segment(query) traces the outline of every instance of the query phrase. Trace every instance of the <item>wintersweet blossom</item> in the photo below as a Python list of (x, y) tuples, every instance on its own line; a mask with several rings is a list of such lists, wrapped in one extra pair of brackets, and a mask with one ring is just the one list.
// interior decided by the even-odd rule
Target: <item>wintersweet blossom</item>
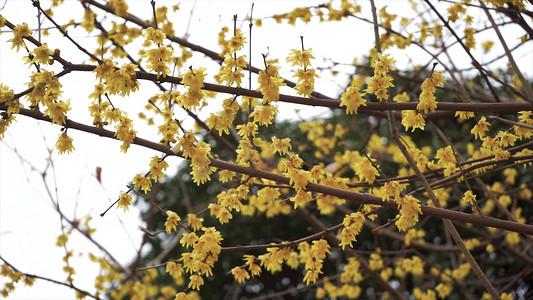
[(46, 43), (45, 43), (40, 46), (34, 49), (33, 52), (33, 57), (30, 62), (33, 63), (49, 64), (50, 57), (55, 53), (53, 51), (49, 49)]
[(290, 143), (291, 139), (290, 138), (278, 139), (278, 138), (274, 136), (270, 139), (272, 139), (272, 145), (275, 151), (276, 153), (277, 151), (280, 155), (284, 155), (287, 154), (291, 149), (292, 151), (292, 147)]
[(485, 135), (485, 133), (490, 125), (491, 124), (487, 122), (485, 116), (482, 116), (475, 126), (472, 128), (470, 132), (477, 138), (475, 139), (480, 139), (484, 137)]
[(402, 119), (401, 123), (404, 127), (407, 132), (411, 127), (411, 131), (414, 132), (416, 128), (422, 129), (423, 131), (425, 124), (425, 120), (422, 114), (418, 113), (417, 111), (411, 110), (404, 110), (400, 113), (402, 114)]
[(32, 35), (32, 31), (29, 29), (28, 24), (24, 23), (23, 24), (15, 26), (13, 30), (13, 35), (15, 36), (7, 42), (12, 42), (12, 49), (16, 47), (16, 51), (18, 52), (20, 48), (20, 47), (24, 45), (24, 37), (28, 37)]
[(388, 88), (390, 87), (394, 87), (394, 84), (392, 82), (393, 78), (389, 76), (378, 76), (374, 75), (370, 80), (367, 89), (364, 91), (367, 93), (374, 93), (379, 100), (379, 101), (383, 101), (387, 99), (388, 99), (389, 95), (388, 94)]
[(250, 278), (250, 275), (246, 270), (239, 267), (234, 267), (231, 271), (231, 272), (234, 276), (235, 280), (240, 283), (242, 283)]
[(286, 85), (283, 79), (279, 77), (278, 73), (279, 67), (269, 64), (271, 65), (267, 65), (266, 70), (260, 71), (259, 73), (258, 80), (259, 86), (258, 90), (262, 93), (263, 97), (263, 105), (267, 104), (271, 102), (275, 102), (279, 100), (279, 87)]
[(70, 153), (71, 152), (75, 149), (73, 145), (73, 139), (68, 136), (66, 131), (64, 131), (60, 136), (57, 142), (56, 143), (56, 147), (60, 153), (58, 154), (62, 154), (66, 152)]
[(309, 67), (311, 64), (310, 60), (316, 58), (311, 54), (312, 48), (310, 48), (306, 50), (301, 50), (291, 49), (290, 52), (291, 52), (288, 58), (287, 57), (287, 62), (291, 62), (293, 66), (297, 66), (305, 68)]
[(311, 201), (312, 197), (312, 196), (311, 192), (307, 192), (303, 189), (299, 189), (296, 194), (296, 195), (290, 198), (289, 200), (293, 202), (294, 202), (294, 208), (296, 208), (300, 206), (303, 207), (309, 202)]
[(342, 223), (344, 227), (340, 235), (340, 241), (339, 245), (344, 250), (346, 245), (352, 247), (352, 243), (357, 241), (356, 236), (361, 232), (363, 224), (365, 220), (364, 215), (360, 212), (356, 212), (358, 213), (353, 213), (349, 215), (346, 215)]
[(405, 231), (409, 228), (413, 226), (417, 223), (419, 218), (419, 214), (422, 214), (421, 207), (419, 203), (420, 201), (409, 194), (408, 196), (402, 197), (397, 198), (396, 201), (398, 204), (400, 215), (398, 219), (395, 223), (399, 231)]
[(168, 168), (168, 164), (165, 160), (161, 160), (159, 157), (155, 156), (151, 159), (150, 166), (150, 170), (151, 178), (157, 183), (158, 179), (162, 179), (164, 175), (164, 171)]
[(145, 194), (149, 191), (151, 190), (152, 184), (152, 183), (148, 177), (143, 175), (138, 174), (134, 177), (133, 182), (134, 186), (142, 189)]
[(261, 105), (255, 107), (253, 112), (249, 116), (254, 118), (254, 123), (257, 123), (262, 126), (267, 126), (271, 124), (275, 116), (278, 112), (277, 108), (271, 105)]
[(431, 76), (425, 80), (422, 84), (422, 92), (419, 97), (419, 103), (417, 106), (417, 110), (427, 114), (428, 110), (434, 112), (437, 106), (435, 95), (435, 87), (441, 86), (445, 83), (445, 79), (440, 72), (432, 72)]
[(128, 194), (121, 191), (119, 199), (118, 204), (117, 204), (119, 208), (122, 207), (124, 211), (127, 211), (132, 203), (132, 199), (131, 195)]
[(358, 108), (361, 106), (366, 106), (366, 101), (363, 97), (366, 93), (360, 93), (359, 88), (351, 84), (341, 96), (341, 101), (340, 106), (346, 106), (346, 114), (357, 114)]
[(287, 170), (287, 175), (290, 179), (290, 184), (293, 185), (293, 186), (295, 190), (299, 190), (306, 187), (310, 179), (311, 179), (309, 171), (307, 171), (300, 169), (291, 168)]
[(175, 212), (168, 210), (166, 212), (167, 218), (165, 224), (165, 230), (168, 234), (169, 233), (173, 230), (175, 231), (179, 221), (181, 221), (181, 219)]
[(201, 225), (204, 220), (204, 218), (197, 217), (199, 216), (195, 214), (188, 214), (187, 216), (187, 220), (188, 226), (192, 228), (192, 230), (197, 231), (204, 226)]

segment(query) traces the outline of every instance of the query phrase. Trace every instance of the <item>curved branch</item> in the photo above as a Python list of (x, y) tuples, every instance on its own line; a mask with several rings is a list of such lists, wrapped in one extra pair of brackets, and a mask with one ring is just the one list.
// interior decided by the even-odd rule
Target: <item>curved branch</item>
[[(514, 114), (521, 111), (533, 110), (533, 103), (525, 102), (475, 103), (437, 102), (436, 111), (446, 111), (450, 112), (463, 111), (504, 114)], [(288, 103), (334, 108), (340, 108), (341, 101), (337, 99), (323, 98), (309, 98), (280, 94), (279, 101)], [(393, 102), (367, 102), (365, 107), (360, 107), (358, 111), (364, 114), (374, 112), (379, 112), (397, 110), (416, 110), (418, 102), (397, 103)], [(263, 95), (258, 91), (237, 87), (233, 87), (209, 83), (204, 83), (203, 89), (211, 91), (236, 95), (241, 96), (247, 96), (257, 98), (263, 98)], [(167, 82), (182, 85), (182, 79), (173, 76), (159, 77), (158, 79), (156, 74), (136, 71), (136, 75), (137, 79), (159, 82)], [(82, 71), (93, 71), (96, 67), (95, 65), (75, 64), (68, 64), (64, 67), (71, 70)], [(428, 113), (429, 119), (433, 113)]]
[[(68, 283), (59, 281), (49, 278), (37, 275), (25, 273), (26, 272), (21, 272), (22, 274), (23, 273), (25, 277), (34, 278), (50, 282), (70, 288), (82, 294), (98, 300), (102, 298), (100, 298), (91, 294), (90, 293), (75, 286), (71, 283)], [(12, 269), (16, 272), (20, 272), (19, 270), (13, 266), (7, 261), (2, 257), (0, 255), (0, 259)]]
[[(469, 223), (485, 227), (493, 227), (505, 230), (521, 233), (527, 235), (533, 235), (533, 225), (522, 224), (485, 216), (475, 215), (447, 209), (421, 205), (422, 214), (443, 219), (447, 219), (463, 223)], [(370, 194), (359, 193), (314, 183), (308, 183), (306, 190), (333, 196), (355, 202), (361, 204), (372, 204), (392, 208), (397, 208), (397, 203), (384, 201), (381, 198)], [(246, 167), (225, 161), (212, 158), (211, 163), (212, 167), (228, 170), (254, 177), (266, 179), (289, 185), (291, 180), (288, 177), (270, 172), (249, 167)], [(115, 132), (103, 128), (99, 128), (79, 123), (71, 120), (67, 120), (65, 126), (74, 129), (104, 137), (115, 139)], [(181, 157), (180, 153), (176, 153), (172, 152), (169, 146), (136, 137), (133, 142), (134, 144), (170, 155)], [(53, 122), (50, 118), (38, 111), (21, 108), (20, 114), (39, 120), (49, 122)], [(8, 109), (4, 106), (0, 106), (0, 110), (6, 111)]]
[[(190, 42), (185, 39), (173, 36), (167, 36), (167, 40), (168, 39), (178, 44), (188, 48), (194, 51), (201, 53), (215, 61), (221, 63), (224, 61), (224, 57), (221, 57), (218, 53), (206, 48)], [(154, 24), (148, 23), (134, 15), (130, 14), (126, 16), (121, 17), (143, 28), (154, 27)], [(114, 14), (115, 12), (113, 8), (108, 5), (101, 4), (93, 0), (82, 0), (87, 3), (107, 12)], [(314, 97), (325, 98), (330, 98), (318, 92), (314, 91), (310, 94)], [(262, 70), (250, 65), (247, 69), (257, 74)], [(284, 79), (284, 81), (289, 87), (294, 88), (297, 84), (287, 79)]]

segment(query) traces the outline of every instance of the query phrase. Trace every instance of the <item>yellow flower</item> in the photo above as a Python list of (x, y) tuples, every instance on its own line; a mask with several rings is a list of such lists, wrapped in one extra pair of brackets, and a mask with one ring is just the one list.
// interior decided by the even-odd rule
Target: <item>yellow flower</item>
[(235, 280), (236, 280), (240, 283), (242, 283), (250, 278), (250, 274), (245, 270), (239, 267), (236, 267), (232, 269), (231, 272), (234, 276)]
[(184, 271), (180, 263), (170, 262), (166, 264), (166, 272), (170, 274), (172, 276), (178, 276), (185, 272)]
[(169, 46), (161, 46), (149, 50), (143, 54), (143, 57), (147, 57), (147, 67), (157, 73), (157, 78), (162, 75), (164, 77), (170, 73), (170, 69), (166, 64), (175, 62), (175, 58), (173, 55), (173, 49)]
[(390, 54), (381, 55), (383, 54), (377, 53), (377, 59), (372, 60), (372, 64), (374, 68), (374, 75), (382, 77), (387, 76), (389, 70), (394, 70), (394, 67), (391, 65), (396, 62), (393, 58), (388, 55)]
[(303, 80), (304, 81), (300, 81), (300, 79), (298, 83), (295, 87), (297, 90), (297, 94), (300, 95), (307, 97), (310, 97), (314, 89), (314, 86), (312, 82)]
[(144, 36), (146, 37), (146, 42), (152, 42), (156, 44), (162, 44), (166, 36), (160, 29), (156, 29), (152, 27), (147, 27), (143, 35)]
[(73, 139), (68, 136), (66, 131), (64, 131), (60, 136), (56, 144), (56, 148), (59, 150), (59, 154), (62, 154), (66, 152), (70, 153), (71, 152), (75, 149), (73, 145)]
[(512, 246), (518, 244), (520, 240), (520, 237), (518, 233), (516, 232), (508, 232), (505, 237), (507, 242)]
[(235, 172), (227, 170), (220, 170), (218, 173), (220, 182), (225, 183), (227, 182), (235, 176), (236, 174)]
[(196, 214), (188, 214), (187, 219), (188, 225), (195, 231), (200, 230), (198, 229), (202, 228), (202, 223), (204, 220), (203, 218), (199, 218)]
[(194, 150), (191, 154), (191, 166), (192, 168), (191, 175), (193, 175), (193, 181), (198, 185), (202, 184), (209, 180), (210, 180), (210, 174), (214, 171), (210, 166), (211, 161), (209, 158), (211, 149), (210, 145), (202, 141), (198, 143), (198, 146), (194, 147)]
[(379, 174), (378, 170), (374, 167), (372, 163), (376, 160), (372, 158), (372, 162), (369, 159), (363, 156), (358, 158), (357, 157), (356, 161), (352, 162), (351, 166), (354, 171), (361, 181), (365, 181), (371, 184), (375, 181), (377, 175), (379, 175)]
[(61, 125), (64, 125), (66, 121), (67, 115), (66, 117), (66, 112), (67, 112), (71, 109), (70, 104), (70, 100), (65, 101), (56, 101), (49, 103), (46, 107), (44, 114), (50, 117), (51, 118), (53, 123)]
[(107, 89), (109, 93), (113, 95), (120, 93), (123, 97), (129, 95), (131, 91), (135, 92), (139, 88), (139, 84), (136, 78), (136, 71), (137, 65), (129, 63), (123, 66), (119, 69), (114, 71), (105, 78), (107, 83)]
[(248, 265), (248, 269), (250, 272), (252, 277), (258, 276), (261, 274), (261, 270), (260, 266), (255, 263), (257, 260), (257, 258), (255, 256), (251, 255), (244, 255), (243, 261), (244, 260), (246, 265)]
[(168, 210), (166, 211), (167, 217), (165, 224), (165, 229), (167, 233), (169, 233), (173, 230), (176, 230), (176, 226), (177, 226), (179, 221), (181, 221), (181, 219), (175, 212)]
[(269, 105), (261, 105), (263, 106), (259, 106), (255, 107), (254, 111), (250, 114), (250, 117), (253, 117), (255, 123), (258, 123), (263, 126), (267, 126), (271, 124), (278, 110), (276, 107)]
[(299, 206), (303, 207), (312, 199), (312, 195), (311, 192), (306, 192), (302, 189), (300, 189), (296, 192), (298, 193), (293, 197), (290, 198), (290, 201), (294, 202), (294, 208), (296, 208)]
[(402, 114), (402, 119), (401, 123), (405, 128), (406, 131), (408, 131), (410, 127), (412, 132), (417, 128), (423, 130), (425, 125), (425, 120), (422, 114), (418, 113), (417, 111), (411, 110), (404, 110), (400, 113)]
[(46, 43), (45, 43), (33, 50), (33, 57), (31, 61), (31, 63), (35, 63), (36, 62), (44, 64), (48, 63), (50, 58), (54, 53), (53, 51), (48, 48)]
[(471, 190), (469, 190), (464, 193), (464, 197), (461, 200), (461, 204), (466, 203), (470, 203), (468, 204), (473, 205), (476, 200), (476, 195), (473, 194)]
[(383, 262), (379, 253), (373, 253), (370, 255), (369, 266), (370, 270), (376, 271), (377, 270), (381, 270), (383, 267)]
[(486, 53), (493, 47), (494, 43), (494, 41), (489, 40), (487, 41), (486, 41), (482, 43), (481, 44), (482, 47), (485, 53)]
[(123, 17), (128, 16), (128, 11), (127, 13), (128, 7), (128, 6), (125, 0), (110, 0), (109, 2), (109, 6), (110, 6), (115, 10), (115, 14), (120, 17)]
[(111, 76), (115, 70), (114, 68), (115, 68), (116, 63), (110, 60), (106, 59), (92, 71), (96, 74), (96, 78), (103, 80), (105, 80)]
[(179, 105), (187, 109), (196, 109), (196, 107), (200, 105), (200, 101), (205, 98), (205, 94), (201, 88), (204, 87), (205, 72), (205, 68), (200, 68), (198, 69), (192, 69), (186, 73), (179, 76), (182, 78), (182, 82), (185, 87), (188, 87), (188, 91), (180, 96), (178, 100)]
[(139, 187), (143, 190), (145, 194), (149, 191), (151, 190), (152, 184), (149, 178), (145, 176), (138, 174), (134, 177), (133, 182), (133, 183), (135, 187)]
[(228, 45), (229, 49), (233, 52), (236, 52), (241, 49), (246, 41), (246, 39), (243, 35), (241, 30), (239, 29), (237, 29), (235, 35), (229, 40)]
[(289, 168), (287, 174), (290, 179), (290, 184), (293, 185), (294, 189), (297, 190), (304, 188), (307, 186), (308, 182), (311, 178), (309, 172), (304, 170), (292, 168)]
[(475, 135), (476, 139), (480, 139), (485, 136), (485, 133), (490, 125), (491, 124), (487, 122), (485, 116), (482, 116), (481, 118), (475, 126), (471, 129), (471, 133)]
[(474, 32), (476, 31), (472, 28), (466, 28), (465, 27), (464, 32), (466, 39), (465, 44), (466, 48), (470, 50), (475, 48), (476, 42), (474, 36)]
[(438, 294), (441, 299), (445, 299), (453, 290), (453, 286), (450, 284), (439, 283), (435, 288), (435, 290)]
[(279, 67), (272, 65), (268, 65), (266, 70), (259, 72), (258, 80), (259, 86), (258, 90), (262, 93), (263, 97), (263, 104), (265, 105), (273, 101), (275, 102), (279, 100), (279, 87), (286, 85), (283, 79), (279, 77), (278, 72)]
[(195, 296), (192, 296), (183, 292), (181, 292), (177, 294), (176, 295), (174, 299), (175, 300), (192, 300), (196, 298), (192, 298)]
[(502, 293), (501, 295), (501, 299), (504, 300), (514, 300), (513, 296), (509, 293)]
[(204, 281), (202, 277), (196, 274), (190, 276), (190, 281), (188, 285), (188, 288), (197, 289), (195, 290), (200, 290), (200, 285), (201, 287), (204, 283)]
[(389, 201), (390, 197), (394, 199), (401, 196), (401, 192), (405, 187), (406, 186), (401, 186), (399, 182), (397, 181), (392, 181), (385, 183), (383, 187), (384, 192), (383, 201)]
[(16, 51), (18, 52), (20, 48), (24, 43), (23, 37), (28, 37), (32, 35), (32, 31), (29, 29), (27, 24), (23, 22), (23, 24), (15, 26), (13, 30), (14, 38), (7, 41), (13, 43), (11, 50), (12, 49), (16, 47)]
[(248, 139), (250, 138), (250, 134), (253, 138), (256, 135), (258, 128), (257, 124), (254, 122), (247, 122), (249, 123), (239, 125), (238, 124), (236, 128), (238, 131), (238, 135), (242, 137), (244, 139)]
[(127, 194), (122, 191), (121, 192), (119, 199), (118, 204), (117, 204), (119, 208), (122, 207), (124, 211), (127, 211), (132, 203), (132, 199), (131, 195)]
[(457, 162), (455, 155), (451, 146), (445, 146), (447, 147), (439, 148), (436, 152), (435, 158), (438, 159), (438, 164), (440, 165), (444, 165), (448, 163), (454, 164), (458, 163)]
[(8, 86), (1, 84), (0, 85), (0, 103), (7, 106), (7, 110), (6, 112), (9, 117), (12, 114), (18, 114), (20, 111), (21, 105), (19, 99), (15, 99), (13, 90), (8, 88)]
[(150, 170), (151, 178), (157, 183), (158, 179), (162, 179), (164, 175), (164, 172), (168, 166), (167, 162), (163, 160), (160, 161), (160, 158), (156, 156), (155, 155), (150, 163)]
[(434, 95), (435, 91), (435, 87), (441, 86), (445, 83), (445, 79), (443, 75), (439, 72), (433, 72), (429, 78), (425, 79), (421, 86), (423, 90), (419, 97), (419, 103), (417, 106), (417, 111), (423, 111), (426, 115), (429, 109), (434, 112), (437, 106), (436, 99)]
[(68, 240), (68, 237), (65, 235), (61, 235), (57, 237), (56, 245), (60, 247), (65, 245)]
[(394, 103), (395, 102), (402, 103), (409, 102), (410, 100), (409, 95), (405, 92), (403, 92), (403, 93), (395, 95), (393, 98)]
[(398, 219), (395, 223), (399, 231), (405, 231), (409, 228), (413, 226), (418, 222), (419, 216), (422, 212), (421, 211), (421, 207), (419, 203), (420, 201), (409, 194), (408, 196), (395, 198), (398, 204), (400, 215)]
[(361, 232), (363, 224), (365, 220), (365, 216), (360, 212), (356, 212), (358, 213), (353, 213), (349, 215), (346, 215), (344, 219), (342, 224), (344, 225), (343, 229), (341, 232), (339, 240), (340, 240), (339, 247), (340, 245), (344, 251), (346, 245), (352, 247), (352, 243), (357, 241), (356, 236)]
[(291, 53), (287, 59), (287, 62), (292, 62), (292, 66), (299, 66), (304, 68), (305, 69), (309, 66), (311, 65), (310, 60), (315, 58), (311, 53), (312, 48), (310, 48), (306, 50), (302, 50), (290, 49)]
[(192, 233), (185, 233), (180, 240), (180, 244), (185, 247), (188, 248), (193, 247), (197, 242), (199, 238), (198, 237), (194, 232), (190, 232)]
[(475, 116), (474, 112), (464, 111), (456, 111), (455, 113), (455, 117), (458, 117), (463, 120), (469, 119), (474, 117)]
[(272, 145), (275, 151), (276, 152), (277, 152), (281, 155), (283, 155), (287, 154), (291, 149), (292, 151), (292, 147), (290, 143), (291, 138), (278, 139), (277, 137), (273, 136), (272, 137)]
[(506, 131), (499, 131), (497, 135), (496, 134), (496, 138), (497, 140), (498, 138), (500, 147), (514, 146), (515, 142), (518, 138), (518, 136)]
[(458, 2), (447, 9), (449, 15), (448, 18), (451, 22), (455, 22), (459, 19), (460, 15), (464, 15), (466, 13), (466, 9), (463, 7), (463, 3), (462, 2)]
[(115, 137), (124, 143), (121, 146), (121, 151), (125, 152), (126, 153), (130, 145), (134, 140), (136, 136), (137, 130), (136, 132), (133, 128), (132, 120), (124, 116), (123, 116), (121, 117), (120, 118), (120, 123), (114, 128), (116, 128)]
[(426, 113), (427, 115), (428, 110), (430, 110), (434, 113), (436, 107), (437, 107), (436, 99), (434, 95), (434, 89), (433, 91), (423, 90), (419, 97), (419, 103), (417, 106), (417, 110), (419, 111), (423, 111), (425, 115)]
[(91, 32), (95, 27), (95, 23), (94, 23), (96, 16), (96, 14), (90, 9), (88, 8), (84, 10), (83, 23), (82, 21), (81, 25), (87, 32)]
[(340, 106), (346, 106), (346, 114), (357, 114), (358, 108), (361, 106), (366, 106), (366, 101), (363, 97), (366, 93), (360, 93), (358, 87), (352, 85), (348, 87), (341, 97), (341, 101)]
[(463, 263), (463, 264), (459, 266), (459, 268), (453, 270), (452, 273), (452, 277), (458, 280), (462, 280), (463, 279), (470, 273), (471, 269), (471, 265), (467, 262), (468, 263)]
[(0, 13), (0, 28), (4, 26), (5, 26), (5, 22), (6, 20)]
[(367, 89), (364, 91), (367, 93), (374, 93), (379, 100), (380, 101), (382, 101), (388, 99), (388, 93), (387, 89), (390, 87), (395, 87), (392, 83), (392, 77), (388, 76), (378, 76), (374, 75), (370, 80)]

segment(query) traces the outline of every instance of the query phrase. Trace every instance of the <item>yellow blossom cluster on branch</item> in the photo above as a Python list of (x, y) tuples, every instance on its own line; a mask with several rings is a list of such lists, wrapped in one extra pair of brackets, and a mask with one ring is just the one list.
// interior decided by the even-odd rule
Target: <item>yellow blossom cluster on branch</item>
[[(8, 144), (26, 117), (50, 123), (55, 129), (55, 151), (48, 149), (46, 168), (30, 167), (39, 172), (61, 223), (52, 242), (61, 252), (61, 281), (17, 270), (3, 255), (0, 276), (6, 280), (0, 294), (8, 298), (22, 282), (30, 287), (35, 280), (48, 280), (73, 290), (77, 299), (175, 299), (276, 297), (329, 298), (439, 299), (469, 297), (512, 299), (512, 295), (530, 294), (533, 284), (527, 278), (533, 228), (528, 204), (533, 198), (530, 170), (533, 160), (533, 95), (530, 70), (521, 62), (531, 60), (531, 53), (519, 52), (531, 45), (530, 4), (522, 0), (439, 3), (427, 0), (394, 3), (329, 1), (316, 5), (273, 6), (274, 14), (256, 2), (245, 16), (233, 15), (233, 28), (218, 26), (213, 34), (196, 37), (195, 27), (207, 27), (213, 23), (202, 15), (208, 9), (179, 9), (190, 3), (141, 2), (84, 0), (66, 21), (61, 12), (70, 3), (60, 0), (49, 3), (34, 1), (40, 21), (22, 20), (15, 14), (0, 16), (2, 32), (6, 37), (9, 65), (17, 60), (26, 81), (20, 85), (3, 76), (0, 85), (0, 139)], [(141, 211), (141, 243), (134, 260), (127, 261), (105, 247), (89, 222), (93, 216), (68, 213), (62, 192), (52, 193), (51, 172), (56, 172), (55, 155), (84, 150), (83, 137), (74, 131), (116, 140), (125, 159), (131, 159), (133, 145), (152, 151), (143, 172), (134, 172), (108, 209), (119, 209), (119, 215)], [(289, 32), (284, 26), (311, 28), (318, 23), (329, 31), (305, 33), (307, 48), (301, 35), (301, 49), (289, 49), (279, 42)], [(85, 291), (80, 282), (82, 257), (86, 257), (98, 267), (93, 286)], [(102, 252), (97, 256), (75, 248), (75, 231)], [(73, 76), (76, 85), (90, 85), (88, 96), (71, 92)], [(276, 51), (289, 51), (285, 60), (269, 59)], [(32, 165), (13, 147), (23, 165)], [(99, 166), (94, 177), (104, 187)], [(225, 12), (220, 12), (221, 23), (230, 19)], [(209, 49), (218, 39), (219, 51)], [(253, 66), (262, 55), (262, 67)]]

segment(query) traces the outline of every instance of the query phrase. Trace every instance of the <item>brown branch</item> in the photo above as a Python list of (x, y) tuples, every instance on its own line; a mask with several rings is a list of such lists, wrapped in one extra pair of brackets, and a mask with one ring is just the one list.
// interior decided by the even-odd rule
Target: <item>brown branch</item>
[[(533, 235), (533, 225), (523, 224), (498, 219), (490, 217), (484, 217), (451, 210), (442, 208), (431, 207), (423, 205), (421, 209), (424, 215), (440, 218), (448, 219), (464, 223), (469, 223), (485, 227), (493, 227), (497, 228), (529, 235)], [(373, 204), (392, 208), (396, 208), (397, 204), (393, 202), (385, 202), (379, 197), (368, 194), (354, 192), (313, 183), (308, 183), (306, 190), (334, 196), (358, 203), (363, 204)], [(288, 177), (266, 171), (244, 166), (213, 158), (211, 161), (211, 166), (236, 172), (254, 177), (267, 179), (288, 185), (290, 184)], [(71, 120), (67, 120), (65, 125), (66, 127), (104, 137), (115, 139), (115, 133), (112, 131), (83, 124)], [(134, 144), (170, 155), (182, 157), (179, 154), (173, 153), (168, 145), (164, 145), (137, 137), (133, 141)], [(51, 123), (52, 120), (38, 111), (21, 108), (20, 114), (39, 120), (45, 121)], [(6, 107), (0, 106), (0, 110), (7, 110)]]
[[(467, 111), (487, 113), (506, 114), (514, 114), (521, 111), (533, 110), (533, 103), (520, 102), (482, 103), (466, 103), (444, 102), (438, 102), (436, 110), (441, 111), (453, 112), (458, 111)], [(325, 98), (309, 98), (280, 94), (280, 102), (299, 104), (310, 106), (315, 106), (335, 108), (340, 108), (340, 100)], [(387, 102), (367, 102), (367, 106), (359, 108), (358, 112), (362, 113), (379, 112), (394, 110), (416, 110), (418, 102), (399, 103)], [(244, 88), (227, 86), (209, 83), (204, 83), (204, 89), (206, 90), (242, 96), (247, 96), (257, 98), (262, 98), (263, 96), (259, 91), (251, 90)], [(166, 82), (177, 84), (183, 84), (181, 78), (169, 76), (157, 78), (157, 74), (154, 74), (137, 71), (136, 74), (137, 79), (153, 81)], [(92, 71), (97, 66), (91, 65), (69, 64), (67, 68), (72, 70), (83, 71)], [(430, 112), (428, 118), (432, 117)]]
[(251, 245), (243, 246), (238, 245), (230, 247), (222, 247), (221, 252), (239, 251), (248, 251), (260, 249), (264, 249), (273, 247), (274, 248), (280, 248), (293, 247), (303, 242), (309, 241), (311, 240), (318, 239), (338, 230), (343, 227), (343, 223), (336, 225), (311, 235), (295, 240), (287, 242), (272, 244)]
[(429, 0), (423, 0), (434, 12), (445, 26), (452, 34), (457, 40), (462, 47), (470, 58), (474, 67), (477, 69), (489, 88), (495, 100), (499, 103), (499, 97), (492, 85), (488, 79), (486, 72), (479, 62), (474, 57), (466, 46), (461, 39), (451, 27), (446, 20)]
[(49, 14), (44, 10), (42, 8), (40, 5), (40, 1), (38, 0), (32, 0), (32, 4), (43, 14), (44, 14), (47, 19), (54, 24), (55, 27), (70, 41), (81, 51), (90, 57), (90, 58), (99, 63), (102, 63), (102, 61), (83, 47), (68, 35), (68, 34), (60, 25), (55, 22), (53, 18), (51, 18)]
[(509, 60), (509, 62), (514, 72), (518, 77), (523, 87), (528, 99), (533, 100), (533, 91), (529, 83), (524, 77), (518, 66), (515, 61), (513, 56), (508, 47), (499, 29), (492, 16), (485, 5), (480, 0), (480, 5), (481, 5), (491, 24)]
[(82, 294), (90, 297), (94, 299), (102, 299), (97, 296), (90, 294), (90, 293), (75, 286), (71, 283), (68, 283), (59, 281), (49, 278), (33, 274), (26, 273), (20, 271), (12, 265), (2, 257), (0, 255), (0, 260), (1, 260), (13, 270), (16, 272), (20, 272), (24, 274), (24, 276), (30, 278), (34, 278), (50, 282), (70, 288)]
[[(181, 45), (190, 49), (193, 51), (201, 53), (215, 61), (221, 63), (224, 61), (224, 57), (222, 57), (216, 52), (206, 48), (190, 42), (185, 39), (173, 36), (167, 36), (166, 38)], [(128, 14), (127, 16), (123, 16), (122, 18), (135, 24), (139, 26), (144, 29), (153, 26), (153, 24), (148, 23), (132, 14)], [(108, 5), (101, 4), (93, 0), (83, 0), (87, 3), (105, 11), (114, 14), (114, 9)], [(328, 98), (328, 97), (318, 92), (314, 92), (311, 93), (312, 97), (324, 98)], [(247, 68), (252, 72), (257, 74), (262, 70), (256, 67), (250, 66)], [(287, 79), (284, 79), (284, 81), (289, 87), (294, 88), (297, 84)]]

